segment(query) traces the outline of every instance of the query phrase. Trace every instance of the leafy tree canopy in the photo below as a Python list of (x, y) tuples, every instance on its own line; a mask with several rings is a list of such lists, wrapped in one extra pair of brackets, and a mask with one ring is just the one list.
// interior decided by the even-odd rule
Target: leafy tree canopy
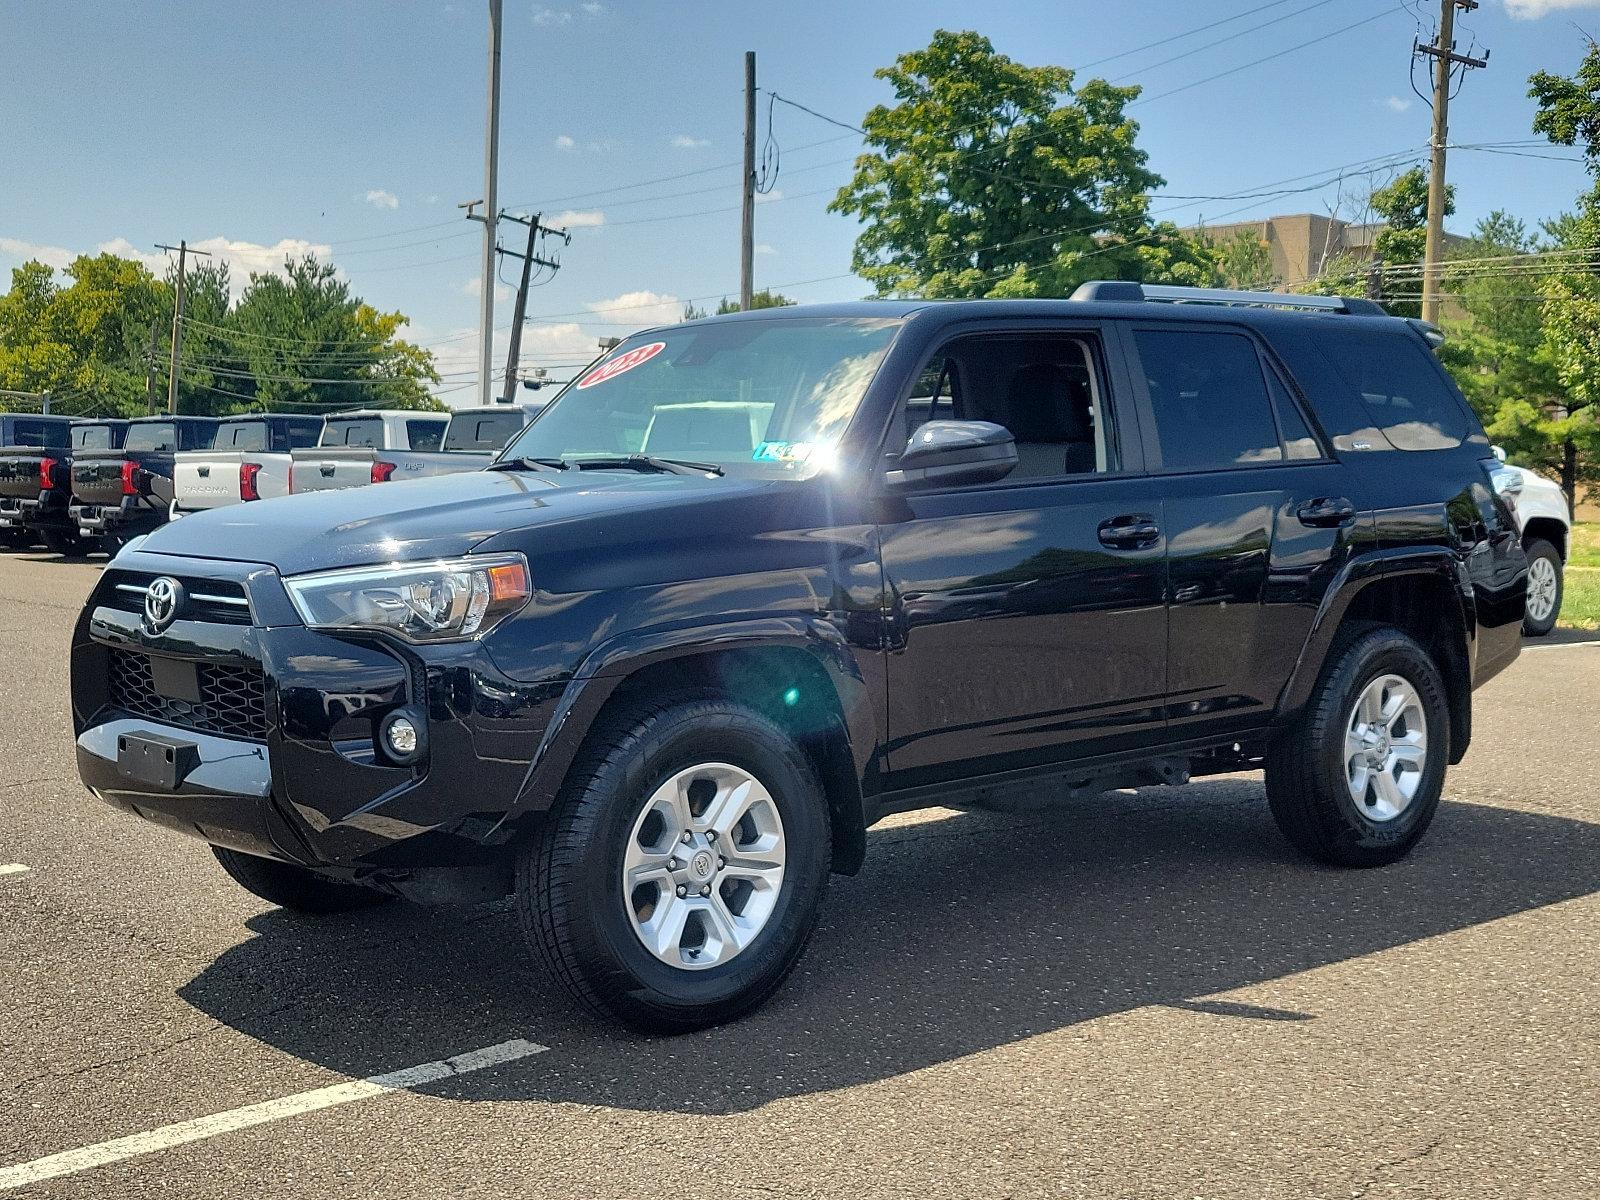
[(873, 107), (862, 123), (871, 151), (858, 157), (854, 176), (829, 205), (832, 211), (855, 216), (865, 225), (855, 243), (852, 264), (880, 296), (913, 294), (938, 297), (1063, 295), (1090, 278), (1156, 279), (1182, 283), (1210, 283), (1212, 268), (1208, 251), (1169, 224), (1151, 224), (1148, 193), (1165, 181), (1146, 167), (1147, 156), (1136, 144), (1138, 127), (1123, 111), (1141, 90), (1092, 79), (1076, 87), (1074, 72), (1061, 66), (1028, 67), (996, 52), (988, 39), (976, 33), (938, 30), (927, 48), (902, 55), (875, 75), (892, 84), (898, 103)]

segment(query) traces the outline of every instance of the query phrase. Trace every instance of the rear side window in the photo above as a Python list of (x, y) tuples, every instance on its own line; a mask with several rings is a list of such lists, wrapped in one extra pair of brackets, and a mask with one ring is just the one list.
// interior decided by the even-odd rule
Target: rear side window
[(411, 450), (428, 452), (440, 450), (446, 423), (441, 421), (428, 421), (408, 420), (406, 424), (409, 446)]
[(1259, 356), (1251, 339), (1241, 334), (1210, 330), (1140, 329), (1134, 335), (1148, 386), (1158, 439), (1163, 471), (1198, 471), (1283, 461), (1283, 454)]
[(1414, 451), (1448, 449), (1459, 445), (1470, 432), (1466, 410), (1449, 389), (1435, 360), (1411, 337), (1359, 330), (1329, 330), (1317, 340), (1318, 347), (1362, 403), (1374, 426), (1398, 449)]
[(266, 422), (247, 422), (225, 423), (219, 426), (215, 444), (216, 449), (232, 451), (263, 451), (268, 449), (268, 427)]
[(342, 420), (328, 419), (320, 441), (321, 446), (349, 446), (371, 448), (381, 448), (383, 428), (381, 418), (357, 418)]
[(1268, 370), (1267, 380), (1278, 422), (1286, 457), (1291, 460), (1314, 460), (1322, 457), (1322, 449), (1306, 422), (1298, 406), (1284, 385), (1274, 372)]

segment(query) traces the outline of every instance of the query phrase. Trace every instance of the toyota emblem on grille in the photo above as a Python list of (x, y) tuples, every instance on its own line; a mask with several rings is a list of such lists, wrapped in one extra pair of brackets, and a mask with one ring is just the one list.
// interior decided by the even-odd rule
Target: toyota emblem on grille
[(176, 618), (183, 603), (184, 593), (182, 585), (175, 579), (163, 576), (155, 579), (148, 586), (144, 602), (145, 623), (150, 632), (158, 633), (170, 626)]

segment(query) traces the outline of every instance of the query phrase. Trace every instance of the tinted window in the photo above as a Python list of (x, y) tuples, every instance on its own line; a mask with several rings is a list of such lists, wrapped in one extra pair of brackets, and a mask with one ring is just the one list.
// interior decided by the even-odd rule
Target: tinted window
[(1292, 460), (1307, 460), (1322, 458), (1322, 449), (1309, 427), (1299, 407), (1275, 373), (1269, 370), (1267, 374), (1268, 385), (1271, 393), (1286, 456)]
[(430, 421), (408, 420), (406, 424), (408, 440), (410, 449), (418, 451), (436, 451), (440, 449), (446, 423), (439, 421)]
[(14, 422), (10, 443), (17, 446), (63, 448), (68, 445), (68, 431), (70, 427), (65, 422), (19, 419)]
[(289, 449), (312, 447), (316, 445), (322, 433), (323, 427), (321, 422), (297, 422), (288, 429)]
[(177, 449), (177, 428), (172, 422), (135, 423), (129, 427), (125, 441), (124, 448), (131, 451), (171, 451)]
[(521, 410), (509, 409), (505, 412), (485, 414), (457, 413), (450, 421), (444, 443), (445, 450), (460, 451), (498, 450), (526, 424), (525, 414)]
[(905, 403), (899, 445), (889, 447), (897, 452), (905, 447), (918, 427), (930, 420), (942, 420), (955, 419), (956, 363), (952, 355), (942, 353), (934, 358), (923, 370)]
[(1410, 336), (1387, 335), (1373, 331), (1334, 330), (1318, 340), (1319, 348), (1362, 401), (1372, 421), (1397, 449), (1408, 450), (1431, 450), (1456, 447), (1469, 432), (1467, 414), (1446, 383), (1435, 360)]
[(104, 425), (73, 426), (72, 433), (72, 444), (74, 448), (94, 450), (112, 448), (112, 428)]
[(1252, 340), (1240, 334), (1206, 330), (1186, 331), (1144, 329), (1134, 332), (1155, 418), (1163, 470), (1194, 471), (1282, 461), (1283, 456), (1259, 358)]
[(375, 448), (382, 448), (383, 425), (380, 418), (358, 418), (344, 419), (330, 418), (326, 423), (319, 445), (325, 446), (349, 446)]
[(268, 449), (268, 427), (265, 422), (256, 421), (252, 422), (230, 422), (221, 424), (218, 428), (215, 443), (216, 448), (220, 450), (243, 451), (260, 451)]

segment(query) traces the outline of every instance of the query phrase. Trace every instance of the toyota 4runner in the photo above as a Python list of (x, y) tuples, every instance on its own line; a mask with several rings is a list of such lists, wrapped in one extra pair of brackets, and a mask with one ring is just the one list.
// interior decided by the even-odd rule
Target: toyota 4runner
[(578, 1000), (639, 1028), (682, 1030), (732, 1018), (764, 1001), (796, 963), (816, 922), (829, 875), (862, 868), (868, 827), (888, 813), (931, 805), (1006, 807), (1260, 768), (1270, 809), (1290, 844), (1320, 863), (1372, 868), (1404, 857), (1435, 818), (1446, 768), (1468, 751), (1474, 689), (1517, 656), (1528, 570), (1483, 431), (1429, 347), (1435, 331), (1358, 300), (1098, 284), (1065, 301), (876, 302), (766, 310), (652, 330), (629, 338), (562, 392), (486, 470), (329, 495), (300, 495), (191, 516), (122, 551), (88, 599), (72, 644), (72, 702), (82, 780), (110, 805), (207, 841), (230, 876), (268, 902), (317, 913), (385, 902), (512, 898), (532, 949)]

